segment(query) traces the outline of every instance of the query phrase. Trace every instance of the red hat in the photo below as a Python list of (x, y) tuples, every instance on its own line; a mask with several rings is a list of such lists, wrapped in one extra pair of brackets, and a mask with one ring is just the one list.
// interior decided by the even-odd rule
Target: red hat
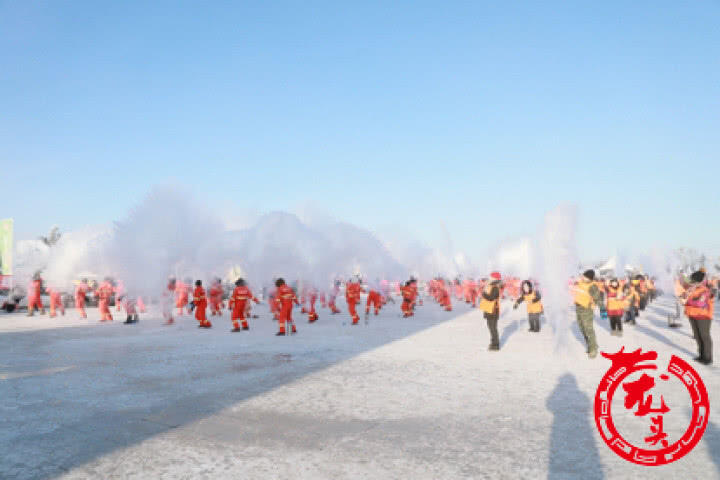
[(497, 280), (501, 280), (501, 274), (498, 272), (492, 272), (490, 276), (491, 276), (492, 279)]

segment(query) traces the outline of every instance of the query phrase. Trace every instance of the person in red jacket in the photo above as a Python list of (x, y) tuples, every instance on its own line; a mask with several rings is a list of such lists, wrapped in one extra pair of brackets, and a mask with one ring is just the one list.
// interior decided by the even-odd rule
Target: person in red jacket
[(62, 315), (65, 316), (65, 309), (61, 297), (61, 293), (56, 289), (51, 287), (46, 289), (47, 292), (50, 298), (50, 317), (55, 319), (56, 315), (56, 309), (59, 309)]
[(109, 308), (110, 306), (110, 300), (114, 291), (110, 278), (105, 278), (96, 291), (96, 295), (99, 300), (98, 305), (101, 316), (100, 322), (113, 321), (113, 318)]
[(206, 315), (207, 303), (207, 299), (205, 291), (202, 285), (202, 280), (196, 280), (193, 292), (193, 304), (195, 312), (195, 318), (199, 323), (198, 328), (211, 328), (212, 324), (207, 319)]
[(367, 319), (372, 305), (374, 311), (374, 315), (378, 315), (380, 310), (382, 307), (382, 297), (380, 292), (380, 288), (377, 282), (369, 288), (366, 304), (365, 314)]
[(439, 304), (443, 307), (445, 311), (452, 311), (451, 296), (449, 290), (449, 286), (441, 278), (438, 286), (439, 294)]
[(211, 311), (211, 316), (222, 315), (222, 311), (223, 305), (222, 297), (224, 292), (222, 284), (220, 278), (216, 278), (209, 290), (209, 300)]
[(400, 290), (403, 300), (401, 307), (403, 314), (404, 319), (413, 315), (413, 311), (412, 306), (413, 298), (412, 300), (413, 294), (412, 289), (410, 285), (410, 281), (408, 281), (400, 287)]
[(296, 327), (292, 319), (292, 311), (293, 305), (300, 305), (295, 293), (292, 288), (289, 287), (281, 277), (276, 280), (276, 289), (274, 297), (274, 301), (277, 302), (279, 313), (278, 315), (279, 329), (277, 336), (286, 335), (286, 325), (288, 322), (291, 326), (291, 333), (297, 333)]
[(41, 299), (42, 287), (42, 279), (37, 272), (33, 277), (33, 279), (28, 290), (28, 312), (27, 316), (34, 316), (34, 310), (37, 309), (41, 311), (41, 314), (45, 314), (45, 309)]
[(348, 306), (348, 310), (352, 318), (352, 324), (356, 326), (359, 322), (359, 315), (357, 314), (356, 307), (360, 301), (360, 297), (362, 292), (362, 288), (359, 282), (355, 282), (350, 279), (346, 284), (346, 301)]
[(82, 318), (88, 318), (85, 310), (86, 296), (89, 290), (88, 282), (87, 279), (83, 278), (80, 283), (76, 286), (74, 294), (75, 306), (79, 311)]
[(235, 283), (236, 286), (231, 295), (229, 302), (229, 307), (232, 311), (231, 317), (233, 324), (232, 332), (237, 332), (241, 331), (240, 325), (238, 321), (242, 321), (242, 330), (249, 330), (249, 326), (247, 320), (247, 312), (248, 302), (251, 300), (258, 304), (259, 301), (252, 293), (250, 289), (246, 286), (246, 282), (240, 277)]

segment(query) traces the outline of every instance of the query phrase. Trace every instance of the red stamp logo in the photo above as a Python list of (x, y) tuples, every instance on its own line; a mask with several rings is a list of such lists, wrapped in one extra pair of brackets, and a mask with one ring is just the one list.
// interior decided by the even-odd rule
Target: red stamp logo
[[(655, 466), (671, 463), (683, 457), (695, 447), (704, 434), (709, 418), (709, 400), (706, 388), (700, 376), (687, 362), (673, 355), (668, 363), (667, 372), (653, 377), (652, 373), (657, 373), (657, 366), (654, 362), (658, 356), (657, 352), (638, 349), (632, 352), (624, 352), (624, 346), (617, 353), (611, 354), (602, 352), (602, 356), (611, 360), (612, 364), (602, 379), (596, 392), (594, 406), (594, 416), (599, 433), (607, 445), (618, 455), (626, 460), (640, 465)], [(670, 443), (671, 437), (665, 429), (664, 417), (674, 407), (679, 414), (684, 405), (668, 405), (663, 395), (655, 395), (651, 393), (655, 388), (668, 383), (672, 379), (668, 374), (675, 376), (685, 387), (690, 397), (691, 420), (681, 437)], [(620, 385), (625, 395), (623, 405), (625, 409), (632, 412), (633, 416), (646, 422), (648, 429), (641, 445), (634, 445), (619, 433), (612, 412), (613, 397)], [(634, 380), (628, 380), (628, 376), (639, 377)]]

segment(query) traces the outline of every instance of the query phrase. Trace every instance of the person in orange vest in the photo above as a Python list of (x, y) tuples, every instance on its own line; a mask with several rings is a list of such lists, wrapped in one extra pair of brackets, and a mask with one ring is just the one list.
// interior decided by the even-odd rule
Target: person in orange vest
[(207, 306), (207, 299), (205, 290), (202, 286), (202, 280), (196, 280), (193, 292), (193, 297), (192, 306), (195, 312), (195, 318), (199, 323), (198, 328), (211, 328), (212, 326), (211, 322), (207, 320), (206, 312)]
[(175, 298), (177, 286), (177, 282), (174, 277), (170, 277), (167, 284), (166, 288), (163, 294), (162, 304), (163, 308), (163, 316), (165, 320), (164, 325), (170, 325), (174, 324), (173, 311), (175, 303)]
[(114, 289), (110, 278), (106, 277), (97, 289), (95, 293), (99, 300), (98, 302), (98, 306), (101, 316), (100, 322), (113, 321), (113, 318), (109, 308), (110, 304), (110, 300), (114, 293)]
[(589, 358), (596, 358), (598, 351), (598, 347), (593, 325), (594, 313), (593, 307), (600, 304), (602, 300), (601, 294), (594, 282), (595, 276), (594, 270), (586, 270), (581, 278), (573, 288), (576, 316), (579, 328), (585, 340), (587, 347), (587, 353)]
[(616, 336), (623, 336), (622, 326), (623, 320), (622, 320), (629, 303), (625, 292), (621, 287), (619, 281), (615, 278), (611, 278), (607, 286), (605, 297), (607, 315), (610, 323), (611, 331), (611, 335)]
[(528, 280), (524, 280), (521, 285), (521, 289), (522, 294), (518, 297), (512, 309), (517, 309), (520, 303), (525, 302), (528, 314), (529, 328), (529, 332), (540, 332), (540, 317), (543, 312), (543, 307), (540, 294), (534, 288), (532, 283)]
[(291, 334), (297, 333), (297, 330), (292, 318), (292, 313), (293, 305), (300, 305), (296, 295), (292, 288), (288, 286), (282, 278), (276, 280), (275, 302), (277, 302), (279, 310), (278, 320), (279, 324), (279, 332), (275, 335), (279, 336), (286, 335), (286, 323), (291, 324)]
[(348, 306), (348, 310), (351, 316), (352, 320), (352, 325), (357, 325), (359, 322), (359, 315), (357, 314), (356, 307), (360, 300), (362, 289), (360, 283), (352, 280), (348, 280), (346, 284), (346, 301)]
[(76, 286), (74, 294), (75, 306), (79, 311), (82, 318), (88, 318), (85, 310), (86, 299), (89, 289), (87, 278), (83, 278), (80, 283)]
[(64, 305), (61, 298), (61, 294), (56, 288), (50, 287), (46, 289), (46, 291), (50, 298), (49, 300), (50, 306), (50, 318), (56, 318), (56, 309), (59, 309), (62, 315), (65, 316), (65, 310)]
[(255, 303), (259, 303), (259, 301), (247, 286), (245, 280), (241, 278), (236, 280), (234, 289), (229, 300), (228, 308), (232, 310), (231, 318), (233, 326), (232, 332), (237, 332), (241, 331), (240, 321), (242, 324), (242, 330), (249, 330), (247, 308), (249, 301), (254, 301)]
[(691, 284), (685, 296), (685, 314), (689, 318), (698, 350), (698, 355), (694, 360), (705, 365), (709, 365), (713, 363), (712, 341), (710, 329), (713, 320), (714, 306), (714, 292), (707, 286), (705, 281), (706, 275), (704, 271), (695, 271), (690, 278)]
[(480, 302), (479, 307), (482, 311), (488, 327), (491, 339), (488, 349), (490, 351), (499, 351), (500, 347), (497, 325), (500, 314), (500, 310), (501, 282), (502, 278), (499, 272), (492, 272), (489, 283), (485, 286), (480, 296)]
[(33, 278), (28, 290), (28, 312), (27, 316), (33, 316), (35, 309), (39, 309), (44, 316), (45, 310), (41, 297), (43, 286), (42, 278), (39, 273), (36, 273)]
[(224, 292), (221, 279), (217, 277), (209, 289), (209, 302), (211, 310), (211, 316), (222, 315), (223, 301), (222, 299)]

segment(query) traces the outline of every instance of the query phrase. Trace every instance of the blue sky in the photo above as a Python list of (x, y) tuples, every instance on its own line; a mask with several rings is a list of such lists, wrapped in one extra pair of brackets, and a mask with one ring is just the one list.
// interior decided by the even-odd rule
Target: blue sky
[(64, 230), (120, 219), (154, 185), (167, 182), (191, 186), (198, 196), (225, 213), (234, 209), (291, 210), (309, 201), (341, 219), (372, 229), (402, 229), (430, 244), (442, 243), (441, 221), (446, 224), (456, 247), (475, 255), (499, 241), (536, 230), (545, 212), (562, 202), (578, 204), (578, 245), (583, 256), (600, 257), (618, 248), (640, 251), (651, 245), (720, 248), (720, 165), (720, 2), (576, 2), (17, 2), (0, 2), (0, 162), (3, 190), (0, 217), (14, 217), (19, 237), (35, 236), (57, 223)]

